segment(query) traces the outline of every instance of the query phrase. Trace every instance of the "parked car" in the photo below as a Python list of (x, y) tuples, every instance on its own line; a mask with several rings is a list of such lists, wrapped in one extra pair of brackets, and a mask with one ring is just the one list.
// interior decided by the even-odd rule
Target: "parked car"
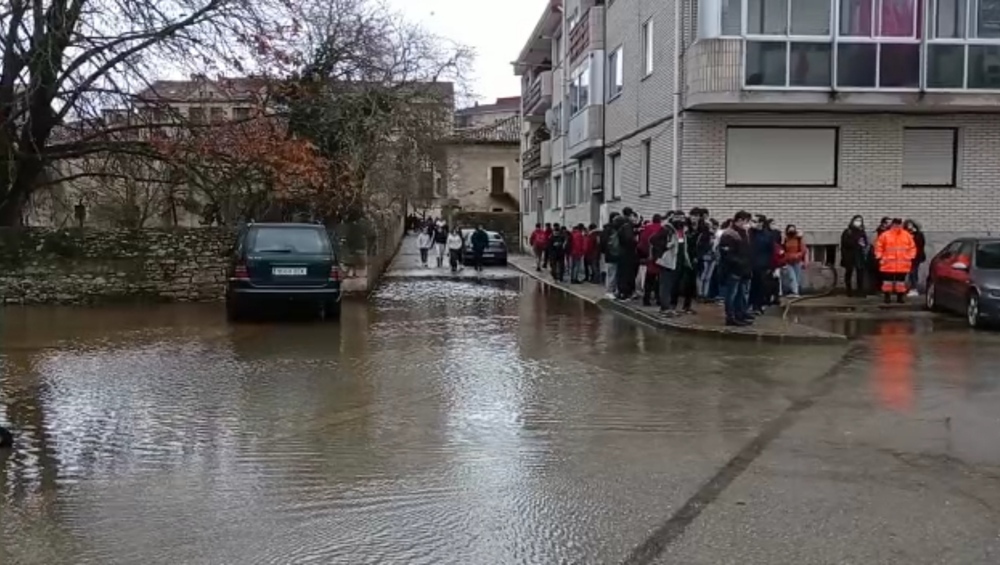
[(231, 321), (242, 319), (254, 308), (276, 304), (304, 304), (315, 306), (320, 317), (335, 318), (340, 316), (341, 296), (341, 273), (334, 247), (324, 226), (313, 224), (291, 223), (252, 223), (245, 227), (238, 236), (228, 271), (226, 298), (227, 315)]
[[(486, 230), (489, 240), (488, 246), (483, 255), (483, 265), (492, 265), (506, 266), (508, 261), (508, 251), (504, 238), (500, 233)], [(473, 259), (471, 240), (473, 229), (461, 229), (461, 235), (464, 242), (463, 262), (467, 265), (471, 264)]]
[(953, 241), (931, 260), (927, 282), (926, 305), (928, 309), (964, 314), (970, 327), (977, 327), (1000, 319), (1000, 238), (969, 238)]

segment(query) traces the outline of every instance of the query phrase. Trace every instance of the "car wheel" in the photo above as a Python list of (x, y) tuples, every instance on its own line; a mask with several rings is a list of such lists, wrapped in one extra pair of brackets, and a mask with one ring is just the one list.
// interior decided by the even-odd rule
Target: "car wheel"
[(967, 304), (966, 315), (968, 325), (972, 328), (977, 328), (981, 326), (981, 321), (979, 303), (980, 299), (978, 293), (974, 292), (970, 294)]
[(927, 310), (934, 312), (941, 311), (937, 303), (936, 290), (936, 286), (932, 280), (928, 280), (926, 287), (925, 305)]

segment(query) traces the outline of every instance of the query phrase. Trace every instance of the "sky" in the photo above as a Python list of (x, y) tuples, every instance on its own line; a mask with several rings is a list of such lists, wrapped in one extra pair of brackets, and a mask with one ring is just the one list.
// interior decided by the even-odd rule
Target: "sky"
[(497, 2), (486, 2), (479, 0), (389, 0), (389, 4), (397, 9), (411, 21), (423, 24), (428, 31), (473, 48), (476, 53), (472, 88), (480, 103), (491, 103), (496, 97), (520, 96), (520, 82), (513, 74), (513, 69), (510, 63), (516, 59), (547, 4), (549, 0), (504, 0)]

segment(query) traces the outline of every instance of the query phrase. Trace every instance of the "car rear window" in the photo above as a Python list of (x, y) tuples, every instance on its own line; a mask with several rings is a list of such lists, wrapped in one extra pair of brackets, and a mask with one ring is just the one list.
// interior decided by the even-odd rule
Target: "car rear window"
[(310, 228), (270, 227), (259, 227), (254, 230), (250, 251), (258, 253), (289, 253), (320, 254), (329, 252), (329, 243), (325, 233), (321, 230)]
[(976, 256), (976, 267), (981, 269), (996, 270), (1000, 270), (1000, 242), (991, 242), (978, 244)]

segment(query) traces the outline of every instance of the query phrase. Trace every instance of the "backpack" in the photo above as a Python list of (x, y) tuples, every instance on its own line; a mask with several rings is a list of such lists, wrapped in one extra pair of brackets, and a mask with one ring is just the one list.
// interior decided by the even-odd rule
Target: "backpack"
[(620, 256), (621, 247), (619, 234), (618, 230), (613, 230), (609, 237), (608, 242), (608, 255), (612, 257), (616, 257)]

